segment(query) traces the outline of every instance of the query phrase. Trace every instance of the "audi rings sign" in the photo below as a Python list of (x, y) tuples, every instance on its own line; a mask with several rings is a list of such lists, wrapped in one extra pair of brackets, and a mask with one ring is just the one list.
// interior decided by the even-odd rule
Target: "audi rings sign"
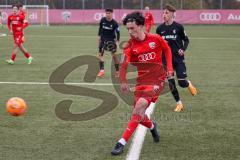
[(209, 12), (204, 12), (200, 14), (199, 17), (201, 21), (221, 21), (221, 14), (219, 12), (207, 13)]
[[(176, 15), (176, 21), (183, 24), (240, 24), (240, 10), (177, 10)], [(67, 10), (57, 9), (49, 9), (49, 23), (52, 24), (99, 24), (100, 19), (105, 15), (105, 10), (96, 10), (90, 9), (92, 10), (71, 9)], [(40, 9), (29, 9), (27, 13), (27, 17), (30, 24), (39, 23), (43, 20), (42, 18), (44, 15)], [(136, 10), (116, 9), (114, 11), (114, 18), (118, 23), (122, 23), (122, 19), (129, 13), (130, 13)], [(162, 10), (151, 10), (155, 20), (156, 24), (163, 23)], [(1, 9), (4, 23), (5, 25), (7, 22), (7, 16), (13, 11), (10, 9), (5, 9)]]

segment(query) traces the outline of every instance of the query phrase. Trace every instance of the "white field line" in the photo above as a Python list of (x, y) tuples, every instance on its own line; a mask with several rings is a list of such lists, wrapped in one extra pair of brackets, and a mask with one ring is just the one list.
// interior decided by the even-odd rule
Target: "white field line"
[(0, 37), (4, 37), (8, 35), (4, 33), (0, 33)]
[[(147, 128), (141, 125), (140, 124), (136, 130), (135, 134), (133, 138), (132, 143), (126, 157), (126, 160), (139, 160), (140, 155), (143, 143), (144, 143), (145, 136), (147, 131)], [(145, 113), (150, 117), (153, 112), (155, 107), (155, 103), (151, 103), (149, 107), (147, 109)]]
[[(55, 84), (59, 85), (57, 84), (73, 85), (93, 86), (110, 86), (119, 85), (121, 84), (106, 83), (75, 83), (67, 82), (65, 83), (52, 83), (50, 84)], [(7, 82), (8, 81), (4, 82), (0, 82), (0, 86), (2, 84), (6, 84), (21, 85), (48, 85), (51, 83), (47, 82), (9, 82), (11, 81)]]

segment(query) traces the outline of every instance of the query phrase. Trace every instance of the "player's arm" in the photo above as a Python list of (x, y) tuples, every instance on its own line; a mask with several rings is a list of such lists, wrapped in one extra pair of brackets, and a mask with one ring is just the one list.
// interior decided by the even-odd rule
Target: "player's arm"
[(151, 16), (151, 25), (154, 25), (154, 19), (152, 13)]
[(122, 92), (127, 93), (130, 89), (130, 88), (127, 81), (126, 76), (128, 66), (129, 62), (129, 56), (131, 51), (129, 43), (124, 47), (122, 58), (121, 61), (120, 73), (119, 80), (120, 78), (121, 90)]
[(117, 45), (119, 45), (120, 35), (120, 29), (118, 24), (116, 21), (115, 28), (116, 37)]
[(99, 40), (100, 42), (100, 38), (102, 30), (102, 23), (103, 19), (101, 19), (99, 23), (99, 27), (98, 34)]
[(23, 21), (23, 29), (24, 29), (29, 26), (29, 24), (27, 20), (25, 18)]
[(8, 16), (7, 25), (8, 29), (10, 33), (12, 33), (11, 20), (10, 16), (9, 18)]
[(26, 12), (25, 5), (24, 7), (23, 5), (22, 14), (24, 18), (25, 20), (26, 18)]
[(167, 75), (169, 79), (172, 78), (173, 74), (172, 59), (172, 55), (171, 50), (166, 41), (160, 36), (159, 37), (158, 35), (159, 39), (162, 49), (162, 51), (165, 56), (165, 57), (167, 64)]
[(161, 35), (159, 36), (163, 36), (161, 34), (161, 26), (158, 26), (156, 30), (156, 34)]
[(180, 29), (180, 36), (183, 42), (183, 46), (182, 50), (185, 51), (187, 48), (189, 43), (189, 39), (188, 36), (187, 36), (183, 26), (181, 26)]

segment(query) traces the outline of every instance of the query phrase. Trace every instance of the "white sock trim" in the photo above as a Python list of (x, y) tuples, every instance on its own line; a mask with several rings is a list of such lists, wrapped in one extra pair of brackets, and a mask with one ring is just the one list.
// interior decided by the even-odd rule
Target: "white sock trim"
[(152, 125), (150, 129), (151, 130), (153, 130), (154, 126), (154, 123), (152, 123)]
[(180, 100), (176, 103), (178, 104), (182, 104), (182, 101)]
[(122, 144), (123, 145), (125, 145), (127, 143), (125, 139), (123, 138), (121, 138), (118, 142)]

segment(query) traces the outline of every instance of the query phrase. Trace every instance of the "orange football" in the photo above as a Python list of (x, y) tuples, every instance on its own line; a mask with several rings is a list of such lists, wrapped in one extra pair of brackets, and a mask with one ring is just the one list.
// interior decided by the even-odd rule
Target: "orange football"
[(26, 112), (27, 106), (25, 102), (22, 98), (16, 97), (12, 97), (14, 98), (11, 98), (7, 101), (6, 106), (7, 112), (12, 115), (14, 116), (18, 116), (22, 115)]

